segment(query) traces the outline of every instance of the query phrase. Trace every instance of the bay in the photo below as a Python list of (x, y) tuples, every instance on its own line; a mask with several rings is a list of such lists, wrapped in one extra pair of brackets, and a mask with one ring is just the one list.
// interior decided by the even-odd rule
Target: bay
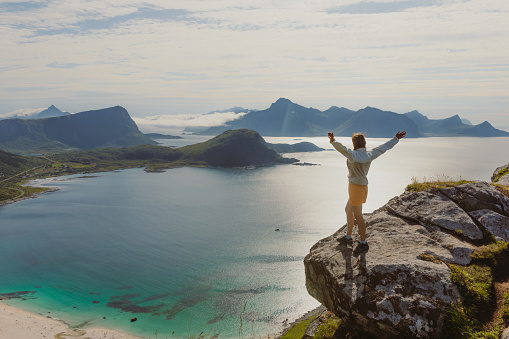
[[(328, 145), (328, 138), (265, 138), (268, 142), (295, 143), (301, 141), (313, 142), (328, 151), (287, 155), (318, 166), (279, 165), (248, 170), (215, 168), (179, 168), (160, 173), (147, 173), (140, 169), (103, 173), (96, 177), (68, 176), (37, 182), (41, 185), (58, 187), (60, 191), (0, 207), (0, 293), (31, 291), (22, 299), (12, 299), (8, 303), (21, 308), (62, 319), (74, 326), (80, 325), (109, 327), (152, 338), (156, 330), (159, 336), (185, 337), (202, 332), (216, 334), (221, 338), (243, 337), (260, 337), (279, 333), (286, 324), (319, 305), (306, 291), (303, 259), (313, 244), (334, 232), (345, 223), (344, 209), (347, 199), (346, 159)], [(369, 175), (370, 182), (368, 201), (364, 206), (364, 212), (372, 211), (403, 191), (414, 177), (489, 180), (494, 169), (507, 162), (497, 150), (509, 149), (509, 138), (428, 138), (424, 139), (405, 139), (373, 163)], [(161, 141), (179, 146), (207, 139), (194, 136), (189, 138)], [(387, 139), (368, 139), (368, 149)], [(349, 138), (337, 138), (346, 145), (352, 144)], [(137, 317), (139, 321), (129, 322), (131, 317)]]

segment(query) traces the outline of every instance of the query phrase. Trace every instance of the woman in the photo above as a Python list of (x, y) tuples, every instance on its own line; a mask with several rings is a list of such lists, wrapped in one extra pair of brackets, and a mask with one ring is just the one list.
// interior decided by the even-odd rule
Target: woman
[(352, 139), (354, 150), (350, 150), (340, 143), (335, 140), (333, 133), (327, 133), (333, 147), (347, 158), (347, 163), (349, 182), (348, 193), (349, 191), (349, 198), (345, 210), (347, 218), (347, 234), (337, 240), (342, 244), (353, 244), (352, 233), (354, 224), (354, 220), (357, 220), (358, 229), (360, 237), (360, 242), (354, 250), (354, 254), (357, 254), (368, 251), (369, 247), (366, 241), (366, 225), (362, 215), (362, 204), (366, 202), (368, 191), (368, 182), (367, 175), (372, 161), (393, 147), (406, 135), (406, 131), (398, 132), (394, 138), (370, 151), (366, 151), (366, 141), (364, 135), (360, 133), (354, 133)]

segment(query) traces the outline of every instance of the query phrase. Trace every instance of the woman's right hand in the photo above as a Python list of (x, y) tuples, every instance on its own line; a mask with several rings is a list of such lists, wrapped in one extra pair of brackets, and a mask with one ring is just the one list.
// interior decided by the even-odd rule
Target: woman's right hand
[(406, 133), (406, 131), (400, 132), (399, 132), (399, 130), (395, 137), (399, 139), (403, 138), (404, 136), (405, 138)]
[(334, 140), (334, 133), (330, 133), (329, 131), (328, 136), (330, 140), (330, 142), (331, 144)]

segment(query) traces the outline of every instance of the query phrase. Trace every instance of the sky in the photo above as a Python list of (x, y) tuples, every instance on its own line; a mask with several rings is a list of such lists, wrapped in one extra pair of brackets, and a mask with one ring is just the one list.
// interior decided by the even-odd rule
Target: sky
[(332, 105), (356, 110), (369, 106), (400, 113), (416, 110), (436, 120), (458, 114), (476, 124), (487, 120), (497, 128), (509, 130), (509, 0), (405, 0), (401, 1), (317, 0), (146, 0), (62, 0), (0, 1), (0, 115), (40, 110), (53, 104), (62, 110), (73, 113), (119, 105), (125, 107), (136, 121), (147, 121), (170, 115), (165, 121), (190, 120), (189, 116), (239, 106), (250, 109), (266, 109), (281, 96), (301, 105), (325, 110)]

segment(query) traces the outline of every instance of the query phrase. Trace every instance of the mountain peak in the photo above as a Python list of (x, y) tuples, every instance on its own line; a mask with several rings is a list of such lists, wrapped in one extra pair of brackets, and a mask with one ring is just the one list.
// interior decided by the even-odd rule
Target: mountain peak
[(288, 99), (284, 98), (280, 98), (275, 102), (278, 103), (293, 103)]
[(288, 100), (290, 99), (283, 98), (279, 98), (275, 103), (272, 103), (269, 109), (273, 108), (277, 108), (288, 107), (292, 105), (293, 105), (292, 101)]
[(66, 115), (70, 115), (71, 114), (67, 112), (63, 112), (55, 106), (53, 105), (51, 105), (51, 106), (37, 114), (35, 117), (35, 119), (41, 119), (53, 117), (57, 117)]
[(272, 106), (285, 106), (293, 104), (293, 102), (288, 99), (284, 98), (279, 98), (276, 102), (271, 105)]

